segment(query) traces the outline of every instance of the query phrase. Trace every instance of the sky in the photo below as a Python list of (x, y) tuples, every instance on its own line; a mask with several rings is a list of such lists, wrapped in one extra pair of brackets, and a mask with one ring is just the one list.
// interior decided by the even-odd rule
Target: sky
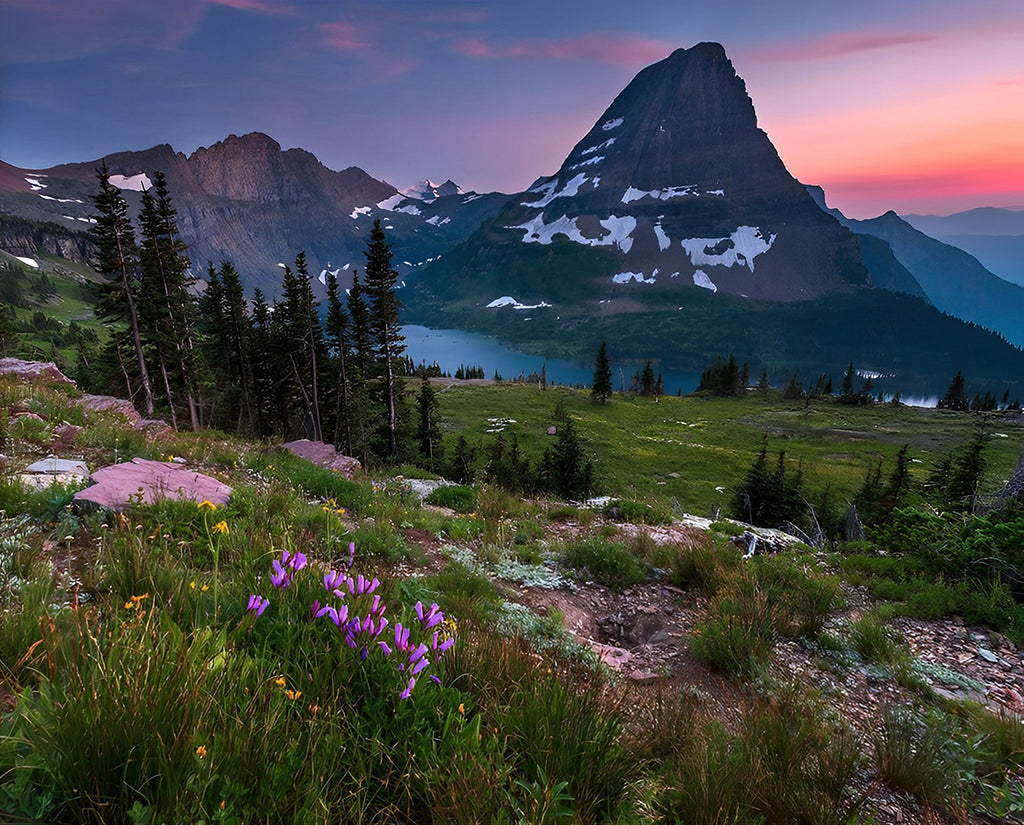
[(946, 214), (979, 206), (1024, 207), (1024, 3), (1019, 0), (699, 0), (139, 0), (0, 0), (0, 159), (24, 168), (37, 169), (165, 143), (186, 154), (235, 134), (264, 131), (283, 146), (307, 148), (332, 170), (355, 166), (402, 189), (424, 178), (454, 180), (466, 190), (520, 192), (540, 176), (551, 174), (640, 68), (705, 40), (722, 43), (752, 97), (759, 121), (795, 178), (824, 187), (829, 203), (852, 217), (867, 218), (893, 208), (898, 213)]

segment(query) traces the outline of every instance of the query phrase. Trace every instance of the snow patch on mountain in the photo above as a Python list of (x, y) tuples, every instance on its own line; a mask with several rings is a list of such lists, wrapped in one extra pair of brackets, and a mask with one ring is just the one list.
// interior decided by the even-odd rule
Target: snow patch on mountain
[(71, 198), (57, 198), (40, 193), (39, 197), (43, 199), (59, 203), (77, 203), (81, 204), (84, 202), (79, 199)]
[(624, 284), (629, 283), (632, 279), (639, 283), (652, 284), (656, 283), (656, 277), (659, 269), (655, 269), (651, 276), (648, 278), (641, 272), (622, 272), (617, 274), (612, 277), (612, 282), (620, 284)]
[(543, 301), (537, 304), (527, 305), (520, 302), (511, 296), (503, 296), (488, 303), (486, 308), (493, 308), (510, 307), (516, 310), (528, 310), (540, 308), (550, 308), (552, 305)]
[(653, 227), (661, 252), (667, 250), (671, 244), (671, 240), (665, 232), (661, 223), (664, 217), (663, 215), (657, 217), (657, 221)]
[(436, 215), (426, 219), (426, 223), (439, 227), (444, 225), (450, 223), (451, 219), (450, 217), (446, 217), (442, 218)]
[(402, 193), (398, 193), (376, 204), (377, 208), (387, 211), (392, 211), (407, 198)]
[(564, 184), (561, 190), (555, 191), (557, 187), (557, 180), (544, 184), (537, 193), (545, 193), (540, 200), (533, 202), (521, 202), (521, 205), (530, 208), (543, 208), (550, 204), (554, 199), (562, 197), (573, 197), (578, 194), (580, 186), (587, 181), (587, 174), (579, 173)]
[(646, 197), (662, 200), (668, 200), (673, 198), (693, 196), (698, 194), (696, 185), (689, 185), (668, 187), (658, 190), (640, 190), (630, 186), (623, 195), (621, 200), (625, 204), (640, 200)]
[(717, 285), (715, 285), (708, 275), (702, 269), (697, 269), (692, 276), (694, 285), (714, 292), (718, 291)]
[(629, 216), (612, 216), (599, 222), (607, 233), (598, 238), (585, 238), (576, 223), (577, 218), (570, 218), (564, 215), (547, 224), (541, 214), (531, 220), (521, 225), (505, 227), (509, 229), (521, 229), (525, 231), (523, 243), (531, 243), (550, 244), (554, 236), (560, 234), (578, 244), (592, 246), (605, 246), (616, 245), (623, 253), (628, 253), (633, 243), (632, 233), (635, 229), (637, 224), (636, 218)]
[(612, 137), (602, 143), (589, 147), (581, 152), (581, 156), (586, 156), (607, 148), (615, 143), (616, 138)]
[(596, 164), (601, 162), (605, 159), (604, 156), (595, 156), (569, 167), (569, 170), (574, 170), (582, 167)]
[(31, 191), (37, 191), (47, 187), (47, 185), (41, 181), (41, 178), (48, 177), (44, 175), (40, 175), (32, 177), (25, 177), (24, 180), (29, 184)]
[(611, 119), (603, 123), (601, 127), (603, 131), (610, 131), (620, 126), (624, 122), (624, 118), (620, 117), (619, 118)]
[(15, 256), (17, 260), (30, 267), (35, 269), (39, 269), (39, 263), (35, 259), (28, 257)]
[(372, 207), (368, 206), (364, 206), (360, 207), (356, 207), (349, 216), (353, 219), (358, 219), (362, 215), (368, 215), (372, 211)]
[(391, 211), (408, 214), (415, 216), (420, 216), (422, 213), (418, 207), (412, 204), (406, 204)]
[(114, 186), (122, 190), (142, 191), (152, 187), (152, 183), (147, 174), (142, 173), (131, 176), (126, 176), (118, 174), (109, 176), (109, 183)]
[(730, 267), (738, 264), (748, 266), (753, 273), (755, 257), (769, 250), (778, 236), (774, 233), (766, 240), (757, 226), (739, 226), (728, 238), (704, 238), (682, 239), (681, 244), (688, 254), (691, 262), (694, 266), (709, 265), (717, 265)]

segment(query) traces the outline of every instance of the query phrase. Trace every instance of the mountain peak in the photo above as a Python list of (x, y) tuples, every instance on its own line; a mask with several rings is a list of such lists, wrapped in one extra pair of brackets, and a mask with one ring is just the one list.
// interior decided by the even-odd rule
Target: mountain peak
[(854, 237), (819, 209), (802, 185), (789, 174), (766, 134), (758, 128), (756, 114), (745, 85), (719, 43), (701, 43), (689, 49), (680, 49), (638, 73), (573, 149), (555, 175), (541, 179), (524, 195), (513, 200), (500, 217), (502, 228), (519, 232), (521, 243), (547, 245), (560, 235), (582, 245), (601, 247), (618, 260), (613, 282), (625, 290), (678, 289), (684, 285), (773, 300), (801, 300), (868, 281)]
[(450, 179), (440, 184), (436, 183), (429, 179), (425, 179), (405, 189), (399, 190), (406, 197), (427, 202), (431, 202), (441, 197), (464, 194), (464, 190)]

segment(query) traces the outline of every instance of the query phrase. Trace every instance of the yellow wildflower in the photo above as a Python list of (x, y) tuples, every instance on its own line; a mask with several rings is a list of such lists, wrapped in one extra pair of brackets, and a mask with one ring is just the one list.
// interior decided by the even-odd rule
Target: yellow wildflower
[(204, 745), (200, 745), (195, 752), (197, 756), (201, 759), (205, 758), (207, 754), (207, 750)]
[(209, 586), (205, 584), (201, 586), (201, 592), (206, 592), (209, 590)]
[(213, 531), (222, 534), (229, 534), (229, 528), (226, 521), (222, 520), (213, 526)]
[(289, 689), (285, 691), (285, 695), (292, 701), (299, 699), (302, 695), (301, 691), (297, 691)]
[(460, 703), (459, 708), (458, 706), (458, 711), (461, 715), (465, 715), (465, 708), (463, 703)]
[(190, 589), (194, 590), (196, 587), (197, 586), (195, 581), (191, 581), (189, 587), (190, 585)]
[(141, 595), (133, 595), (125, 604), (125, 609), (137, 609), (143, 600), (149, 598), (149, 594), (148, 592)]
[(284, 687), (286, 685), (286, 681), (283, 677), (279, 677), (274, 680), (274, 684), (280, 687)]
[(204, 500), (197, 505), (200, 510), (208, 510), (212, 512), (216, 510), (216, 505), (208, 500)]

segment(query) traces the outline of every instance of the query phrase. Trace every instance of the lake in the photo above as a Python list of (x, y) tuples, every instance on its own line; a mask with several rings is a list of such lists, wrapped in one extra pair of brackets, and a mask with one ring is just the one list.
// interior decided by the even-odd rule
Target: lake
[[(549, 383), (590, 386), (593, 380), (594, 364), (580, 365), (560, 359), (548, 359), (515, 351), (484, 335), (460, 330), (436, 329), (407, 324), (402, 330), (405, 337), (406, 353), (417, 366), (421, 362), (430, 365), (436, 362), (442, 371), (454, 375), (460, 366), (482, 366), (486, 377), (492, 378), (496, 370), (506, 381), (535, 373), (539, 375), (543, 365)], [(699, 384), (700, 374), (675, 370), (662, 371), (663, 382), (666, 394), (674, 395), (679, 391), (686, 394), (694, 391)], [(628, 386), (633, 373), (643, 366), (612, 363), (613, 388), (620, 391), (623, 378)]]

